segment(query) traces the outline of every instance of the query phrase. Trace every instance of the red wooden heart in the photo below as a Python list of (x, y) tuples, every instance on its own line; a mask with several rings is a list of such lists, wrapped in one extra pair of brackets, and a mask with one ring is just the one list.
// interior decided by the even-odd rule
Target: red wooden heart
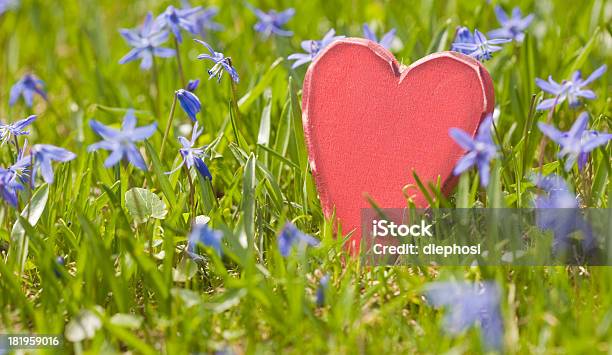
[[(486, 69), (476, 60), (455, 52), (435, 53), (419, 60), (408, 67), (400, 66), (392, 54), (380, 45), (365, 39), (349, 38), (336, 41), (319, 54), (307, 71), (303, 87), (303, 122), (311, 167), (320, 197), (324, 214), (329, 217), (334, 210), (344, 233), (354, 230), (352, 241), (358, 241), (361, 235), (360, 224), (361, 209), (371, 207), (364, 196), (368, 194), (383, 208), (405, 208), (408, 201), (401, 190), (408, 184), (413, 184), (412, 170), (425, 182), (434, 182), (440, 177), (444, 191), (449, 192), (457, 181), (452, 175), (452, 169), (464, 152), (448, 135), (450, 127), (458, 127), (475, 135), (481, 121), (494, 108), (494, 95), (492, 81)], [(426, 207), (427, 202), (417, 190), (411, 190), (416, 206)]]

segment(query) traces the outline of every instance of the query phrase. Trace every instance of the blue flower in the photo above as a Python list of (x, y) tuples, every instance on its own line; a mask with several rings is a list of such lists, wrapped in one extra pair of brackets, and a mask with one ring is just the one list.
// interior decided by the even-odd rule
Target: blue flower
[(462, 26), (458, 26), (456, 29), (454, 42), (451, 45), (451, 50), (464, 54), (468, 55), (472, 51), (462, 49), (456, 47), (455, 43), (475, 43), (474, 37), (470, 30), (466, 27)]
[(485, 188), (489, 183), (490, 162), (497, 154), (497, 147), (494, 143), (491, 135), (492, 117), (490, 114), (481, 124), (479, 128), (478, 133), (475, 139), (464, 131), (457, 128), (451, 128), (449, 134), (463, 149), (467, 150), (466, 154), (458, 161), (453, 171), (453, 175), (459, 175), (475, 164), (479, 168), (481, 184)]
[(390, 49), (392, 43), (395, 37), (396, 29), (392, 28), (390, 31), (383, 35), (379, 42), (378, 39), (374, 32), (369, 28), (368, 24), (364, 24), (363, 29), (364, 37), (374, 42), (378, 43), (386, 49)]
[(218, 9), (214, 7), (209, 7), (200, 12), (193, 15), (193, 19), (195, 22), (195, 28), (198, 32), (201, 37), (204, 38), (207, 36), (207, 31), (219, 31), (223, 29), (223, 26), (213, 21), (213, 17), (217, 15)]
[(489, 37), (494, 38), (510, 38), (518, 42), (522, 42), (525, 36), (524, 32), (533, 20), (535, 15), (531, 14), (523, 17), (519, 7), (515, 7), (512, 11), (512, 15), (510, 18), (499, 5), (495, 7), (495, 13), (498, 20), (502, 27), (498, 29), (493, 30), (488, 33)]
[(55, 260), (55, 265), (54, 263), (53, 269), (54, 273), (57, 278), (61, 278), (62, 275), (61, 270), (65, 265), (65, 259), (61, 256), (57, 256)]
[(292, 223), (288, 221), (280, 232), (278, 240), (278, 244), (281, 255), (285, 257), (289, 256), (292, 248), (297, 246), (301, 251), (308, 245), (317, 247), (320, 243), (320, 241), (307, 234), (306, 234), (301, 231)]
[(141, 58), (140, 68), (144, 70), (151, 68), (153, 61), (153, 56), (165, 58), (174, 56), (176, 52), (172, 49), (159, 46), (168, 40), (168, 31), (160, 31), (154, 28), (153, 17), (150, 11), (146, 16), (144, 24), (138, 29), (123, 29), (119, 31), (121, 35), (133, 49), (120, 59), (119, 63), (124, 64)]
[[(213, 17), (218, 14), (218, 9), (213, 6), (207, 8), (201, 7), (201, 11), (195, 13), (187, 17), (195, 24), (194, 28), (202, 38), (206, 38), (208, 30), (215, 31), (219, 31), (223, 29), (223, 26), (213, 21)], [(188, 0), (182, 0), (181, 3), (184, 10), (193, 8)]]
[(22, 148), (18, 150), (18, 155), (15, 163), (7, 169), (14, 173), (16, 179), (17, 179), (23, 184), (31, 185), (33, 181), (30, 177), (31, 165), (31, 156), (25, 154), (27, 147), (28, 143), (26, 139)]
[(330, 277), (326, 273), (320, 280), (316, 295), (316, 303), (318, 307), (320, 307), (324, 306), (325, 302), (325, 295), (327, 291)]
[(289, 55), (288, 58), (290, 60), (295, 60), (292, 66), (292, 70), (306, 63), (310, 62), (326, 47), (334, 41), (341, 38), (344, 38), (344, 36), (335, 36), (335, 29), (330, 29), (323, 38), (322, 40), (312, 40), (302, 41), (301, 44), (302, 49), (307, 53), (297, 53)]
[(200, 83), (200, 81), (199, 79), (195, 79), (193, 80), (189, 80), (189, 81), (186, 88), (185, 89), (190, 92), (194, 92), (196, 90)]
[(10, 140), (14, 136), (25, 135), (29, 135), (29, 131), (24, 130), (29, 125), (36, 119), (37, 115), (31, 115), (31, 116), (13, 123), (9, 123), (5, 124), (0, 122), (0, 144), (3, 144)]
[(17, 179), (16, 174), (10, 169), (0, 168), (0, 197), (13, 207), (17, 207), (18, 203), (18, 191), (25, 189), (22, 185)]
[(587, 85), (598, 78), (603, 75), (607, 68), (607, 65), (602, 65), (593, 72), (586, 80), (582, 80), (581, 75), (581, 71), (577, 71), (572, 75), (572, 79), (568, 81), (564, 81), (560, 84), (554, 81), (550, 75), (547, 81), (536, 77), (536, 83), (542, 90), (555, 96), (554, 98), (546, 99), (541, 102), (536, 108), (539, 110), (547, 110), (552, 108), (561, 103), (567, 99), (569, 103), (570, 107), (577, 107), (580, 103), (580, 97), (588, 99), (595, 99), (596, 95), (593, 91), (583, 88)]
[(193, 17), (198, 12), (202, 11), (202, 7), (198, 6), (193, 8), (177, 9), (170, 4), (164, 12), (155, 19), (155, 27), (160, 30), (169, 29), (180, 44), (182, 41), (181, 28), (193, 34), (198, 34), (199, 30)]
[(546, 176), (538, 176), (533, 179), (537, 187), (545, 191), (548, 195), (544, 196), (539, 196), (535, 199), (534, 204), (536, 208), (579, 208), (577, 197), (571, 193), (567, 184), (563, 178), (554, 174)]
[(212, 248), (219, 256), (223, 256), (222, 247), (223, 232), (209, 228), (207, 224), (195, 224), (191, 232), (188, 237), (186, 252), (188, 256), (197, 262), (202, 262), (204, 259), (198, 251), (198, 245)]
[(476, 29), (473, 36), (465, 32), (468, 29), (461, 28), (457, 30), (456, 37), (452, 45), (452, 50), (468, 55), (480, 61), (485, 61), (492, 58), (492, 53), (496, 52), (502, 49), (500, 46), (495, 45), (512, 41), (510, 39), (502, 39), (500, 38), (488, 40), (481, 32)]
[(44, 89), (44, 82), (37, 77), (33, 74), (26, 74), (16, 83), (12, 86), (10, 90), (9, 101), (9, 105), (13, 106), (21, 95), (25, 102), (28, 107), (32, 107), (33, 103), (33, 98), (35, 94), (40, 95), (43, 99), (47, 100), (46, 93)]
[(481, 329), (481, 338), (486, 348), (501, 350), (503, 342), (503, 321), (500, 308), (500, 290), (496, 283), (486, 282), (480, 285), (463, 282), (434, 282), (426, 286), (425, 295), (428, 302), (436, 308), (447, 307), (447, 312), (444, 318), (444, 328), (453, 335), (461, 333), (470, 327), (479, 325)]
[(201, 60), (206, 59), (210, 60), (214, 62), (214, 66), (208, 70), (209, 76), (209, 80), (216, 76), (219, 83), (220, 81), (224, 70), (229, 74), (233, 81), (237, 83), (239, 82), (239, 78), (238, 74), (234, 68), (230, 57), (225, 57), (223, 53), (214, 51), (211, 46), (207, 43), (201, 40), (195, 39), (195, 41), (203, 45), (207, 48), (211, 55), (205, 54), (200, 54), (197, 58)]
[(258, 21), (254, 26), (255, 31), (259, 32), (264, 38), (268, 38), (270, 35), (275, 34), (281, 36), (289, 36), (293, 35), (293, 32), (282, 29), (282, 26), (290, 20), (295, 14), (295, 10), (291, 8), (278, 12), (275, 10), (271, 10), (267, 13), (259, 9), (253, 7), (249, 5), (249, 7), (257, 17)]
[[(50, 185), (54, 180), (54, 174), (51, 163), (54, 161), (61, 162), (66, 162), (76, 158), (75, 154), (65, 149), (53, 145), (45, 144), (36, 144), (32, 146), (31, 153), (33, 160), (32, 174), (35, 175), (36, 171), (40, 170), (43, 180)], [(32, 180), (36, 179), (33, 175)]]
[(90, 120), (90, 125), (93, 130), (104, 139), (104, 140), (91, 145), (87, 148), (89, 152), (95, 151), (99, 149), (104, 149), (112, 152), (103, 164), (107, 167), (112, 167), (125, 157), (131, 164), (142, 170), (147, 170), (145, 162), (139, 150), (136, 148), (135, 143), (149, 138), (156, 131), (157, 123), (141, 127), (136, 127), (136, 118), (132, 109), (129, 109), (125, 116), (120, 131), (108, 127), (95, 120)]
[(570, 235), (576, 231), (580, 231), (583, 237), (581, 241), (582, 246), (582, 250), (588, 254), (592, 253), (596, 248), (596, 244), (591, 227), (583, 218), (580, 212), (578, 200), (576, 196), (571, 192), (564, 179), (557, 175), (553, 174), (546, 176), (537, 176), (534, 180), (537, 187), (543, 190), (545, 194), (537, 196), (534, 201), (534, 205), (536, 209), (536, 225), (543, 231), (549, 230), (553, 232), (553, 254), (557, 255), (561, 252), (567, 251), (571, 243)]
[(197, 120), (196, 116), (201, 110), (201, 104), (197, 96), (191, 92), (183, 89), (179, 89), (175, 93), (181, 106), (185, 113), (189, 116), (192, 121), (196, 122)]
[(576, 121), (572, 126), (568, 132), (561, 132), (554, 127), (539, 121), (538, 126), (543, 133), (545, 135), (555, 142), (560, 145), (561, 149), (558, 156), (566, 158), (565, 165), (565, 170), (570, 171), (574, 163), (578, 161), (580, 171), (584, 167), (589, 153), (594, 149), (605, 144), (612, 139), (612, 134), (604, 133), (586, 129), (589, 117), (587, 113), (583, 112), (579, 116)]
[(181, 135), (178, 139), (182, 146), (179, 150), (182, 160), (180, 164), (173, 170), (166, 173), (169, 174), (173, 173), (178, 170), (185, 164), (189, 169), (194, 165), (199, 174), (204, 178), (212, 181), (212, 176), (207, 166), (201, 158), (205, 156), (204, 147), (195, 148), (194, 146), (196, 141), (203, 131), (198, 127), (198, 123), (196, 122), (193, 128), (191, 141)]

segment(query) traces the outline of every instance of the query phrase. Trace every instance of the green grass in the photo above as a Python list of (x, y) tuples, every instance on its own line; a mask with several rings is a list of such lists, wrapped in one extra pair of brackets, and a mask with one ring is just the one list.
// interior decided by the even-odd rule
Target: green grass
[[(170, 2), (87, 0), (57, 1), (23, 0), (19, 10), (0, 15), (0, 117), (13, 121), (32, 113), (39, 115), (28, 141), (62, 146), (78, 154), (77, 160), (56, 167), (56, 182), (35, 190), (27, 219), (27, 190), (22, 197), (23, 216), (6, 204), (0, 205), (0, 244), (3, 250), (0, 265), (0, 332), (63, 334), (67, 324), (85, 309), (96, 313), (103, 324), (92, 339), (66, 345), (66, 351), (78, 353), (121, 352), (173, 354), (200, 351), (321, 353), (332, 352), (474, 353), (482, 351), (477, 328), (452, 339), (441, 328), (442, 313), (427, 306), (421, 294), (424, 285), (433, 280), (496, 280), (501, 287), (505, 350), (510, 353), (612, 353), (612, 267), (478, 267), (402, 268), (366, 267), (343, 255), (342, 241), (333, 238), (332, 223), (324, 219), (309, 168), (301, 127), (300, 89), (305, 69), (291, 70), (287, 55), (300, 51), (300, 40), (320, 38), (332, 26), (340, 34), (360, 36), (362, 22), (376, 22), (386, 29), (396, 27), (404, 47), (394, 54), (406, 65), (432, 52), (448, 49), (457, 24), (487, 31), (497, 27), (492, 5), (482, 1), (401, 1), (381, 2), (351, 1), (252, 2), (262, 8), (296, 7), (297, 16), (288, 23), (296, 36), (263, 41), (253, 32), (254, 16), (242, 3), (216, 2), (221, 11), (216, 20), (226, 27), (206, 39), (230, 57), (241, 77), (238, 92), (239, 116), (232, 107), (230, 80), (206, 81), (208, 64), (194, 59), (204, 48), (187, 39), (180, 49), (186, 77), (204, 79), (197, 93), (203, 103), (201, 145), (213, 142), (209, 164), (214, 183), (195, 179), (195, 211), (190, 211), (190, 186), (183, 171), (167, 176), (163, 174), (178, 163), (176, 137), (190, 120), (179, 109), (163, 157), (158, 156), (174, 91), (180, 87), (175, 59), (157, 60), (159, 93), (151, 72), (140, 71), (136, 62), (120, 66), (117, 62), (129, 49), (116, 30), (139, 25), (148, 10), (159, 14)], [(432, 190), (433, 206), (529, 207), (535, 192), (528, 176), (539, 171), (541, 135), (535, 124), (547, 118), (529, 107), (542, 96), (534, 81), (536, 77), (568, 78), (576, 68), (588, 73), (610, 60), (610, 1), (516, 1), (523, 11), (537, 14), (523, 45), (510, 44), (485, 65), (493, 77), (500, 118), (497, 126), (505, 155), (493, 168), (492, 184), (486, 191), (478, 188), (477, 173), (464, 174), (455, 193), (446, 199)], [(130, 106), (136, 109), (140, 125), (158, 121), (158, 131), (142, 148), (152, 167), (146, 174), (124, 164), (108, 170), (101, 165), (107, 153), (87, 154), (86, 147), (99, 139), (88, 127), (89, 118), (116, 125)], [(549, 142), (544, 153), (544, 172), (564, 175), (588, 207), (607, 207), (610, 190), (610, 148), (596, 150), (585, 173), (565, 173), (556, 158), (556, 147)], [(182, 252), (194, 215), (209, 215), (211, 225), (224, 231), (228, 254), (221, 260), (213, 254), (205, 265), (196, 265)], [(591, 114), (590, 126), (611, 132), (609, 73), (590, 85), (599, 97), (575, 111), (563, 104), (551, 120), (566, 130), (583, 109)], [(165, 217), (136, 225), (124, 203), (126, 190), (145, 186), (163, 199), (169, 211)], [(322, 247), (285, 259), (278, 254), (275, 236), (287, 219), (323, 241)], [(30, 69), (46, 81), (50, 103), (37, 99), (30, 111), (21, 103), (12, 108), (8, 106), (9, 87)], [(317, 308), (314, 300), (318, 282), (325, 273), (331, 276), (325, 307)], [(12, 164), (14, 153), (6, 144), (0, 150), (0, 166)], [(56, 277), (54, 261), (57, 255), (65, 256), (66, 266)], [(19, 259), (27, 249), (27, 260)]]

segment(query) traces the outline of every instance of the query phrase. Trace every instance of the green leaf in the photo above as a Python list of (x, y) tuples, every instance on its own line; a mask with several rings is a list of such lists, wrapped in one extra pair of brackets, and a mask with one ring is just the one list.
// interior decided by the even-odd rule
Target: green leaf
[(596, 28), (594, 32), (590, 37), (589, 41), (582, 47), (576, 51), (575, 58), (573, 61), (571, 66), (567, 69), (566, 69), (564, 77), (569, 78), (573, 72), (581, 68), (588, 58), (596, 43), (598, 43), (600, 29)]
[(241, 98), (238, 101), (238, 105), (239, 109), (243, 112), (247, 111), (251, 105), (264, 91), (266, 87), (268, 87), (273, 78), (275, 77), (278, 72), (279, 64), (283, 62), (284, 58), (280, 57), (275, 60), (255, 86)]
[(448, 47), (446, 45), (448, 33), (448, 28), (451, 22), (449, 18), (440, 28), (433, 38), (427, 50), (427, 53), (439, 52), (444, 50)]
[(171, 288), (171, 293), (176, 299), (180, 299), (182, 301), (186, 308), (190, 308), (200, 304), (201, 300), (200, 294), (194, 291), (188, 289), (180, 288)]
[(265, 95), (267, 103), (262, 112), (260, 123), (260, 127), (258, 135), (257, 144), (263, 145), (267, 146), (269, 144), (270, 136), (271, 107), (272, 103), (271, 96), (271, 92), (267, 91)]
[(161, 190), (168, 201), (171, 207), (176, 206), (176, 198), (170, 182), (167, 175), (165, 173), (161, 162), (155, 150), (151, 144), (147, 141), (145, 141), (145, 146), (148, 155), (152, 162), (151, 166), (156, 177), (159, 183)]
[(110, 319), (110, 323), (119, 326), (126, 328), (133, 329), (139, 329), (143, 322), (143, 317), (141, 316), (130, 314), (118, 313), (113, 315)]
[(255, 213), (255, 190), (257, 183), (255, 174), (257, 161), (255, 155), (251, 154), (248, 159), (245, 166), (243, 181), (242, 199), (242, 208), (244, 215), (244, 230), (249, 241), (249, 246), (252, 246), (254, 235)]
[[(9, 258), (9, 264), (18, 260), (19, 270), (23, 271), (23, 268), (28, 255), (28, 239), (26, 237), (25, 229), (18, 219), (12, 229), (10, 238), (12, 242), (11, 252)], [(25, 206), (21, 214), (22, 217), (26, 218), (29, 223), (33, 228), (36, 225), (43, 213), (47, 203), (49, 194), (49, 187), (47, 184), (43, 184), (34, 193), (29, 204)], [(17, 260), (14, 258), (20, 258)]]
[(133, 218), (136, 223), (143, 223), (149, 220), (149, 218), (164, 219), (167, 213), (168, 212), (164, 203), (157, 195), (147, 189), (139, 188), (133, 188), (126, 192), (125, 197), (126, 207), (129, 213)]

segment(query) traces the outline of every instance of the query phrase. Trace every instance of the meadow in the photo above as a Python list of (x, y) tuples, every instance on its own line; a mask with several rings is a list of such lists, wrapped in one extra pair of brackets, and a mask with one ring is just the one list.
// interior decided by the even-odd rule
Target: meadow
[[(120, 63), (133, 48), (125, 38), (145, 33), (141, 30), (121, 36), (120, 29), (139, 29), (150, 11), (154, 19), (171, 5), (181, 9), (180, 1), (40, 0), (0, 1), (0, 120), (4, 125), (37, 115), (17, 136), (5, 127), (0, 136), (0, 197), (0, 333), (63, 334), (64, 348), (39, 351), (43, 353), (279, 353), (473, 353), (612, 354), (612, 266), (371, 267), (346, 254), (342, 236), (335, 236), (333, 220), (324, 217), (309, 167), (301, 119), (301, 88), (307, 64), (294, 68), (290, 54), (305, 53), (300, 41), (322, 39), (330, 29), (346, 37), (363, 37), (364, 22), (379, 36), (395, 27), (395, 37), (388, 45), (400, 63), (408, 64), (430, 53), (451, 49), (459, 26), (487, 33), (501, 26), (494, 10), (498, 4), (508, 13), (516, 6), (533, 17), (522, 37), (502, 44), (484, 64), (494, 80), (496, 107), (493, 139), (500, 152), (491, 162), (489, 184), (483, 188), (477, 169), (465, 170), (452, 194), (444, 196), (437, 187), (419, 184), (410, 188), (425, 191), (432, 207), (531, 207), (543, 191), (535, 186), (534, 174), (559, 175), (580, 207), (609, 208), (611, 151), (607, 140), (569, 166), (554, 138), (546, 137), (537, 123), (546, 123), (566, 132), (586, 111), (589, 131), (612, 132), (609, 69), (581, 87), (574, 73), (580, 69), (583, 80), (610, 61), (612, 50), (612, 2), (604, 0), (482, 1), (254, 1), (250, 2), (192, 1), (191, 6), (216, 7), (216, 15), (202, 20), (204, 34), (166, 26), (167, 38), (158, 38), (163, 49), (148, 62), (145, 54)], [(454, 303), (438, 308), (427, 293), (448, 284), (485, 286), (494, 324), (469, 310), (480, 308), (478, 292), (460, 288)], [(294, 8), (296, 13), (279, 26), (293, 33), (256, 31), (256, 8), (266, 11)], [(558, 83), (573, 79), (577, 89), (593, 91), (552, 94), (537, 84), (536, 78), (549, 79), (549, 75)], [(11, 101), (11, 89), (27, 74), (34, 74), (45, 83), (34, 83), (30, 92)], [(197, 59), (210, 51), (193, 38), (203, 40), (224, 57)], [(195, 125), (189, 114), (195, 115), (201, 135), (189, 143)], [(208, 78), (212, 67), (221, 78)]]

